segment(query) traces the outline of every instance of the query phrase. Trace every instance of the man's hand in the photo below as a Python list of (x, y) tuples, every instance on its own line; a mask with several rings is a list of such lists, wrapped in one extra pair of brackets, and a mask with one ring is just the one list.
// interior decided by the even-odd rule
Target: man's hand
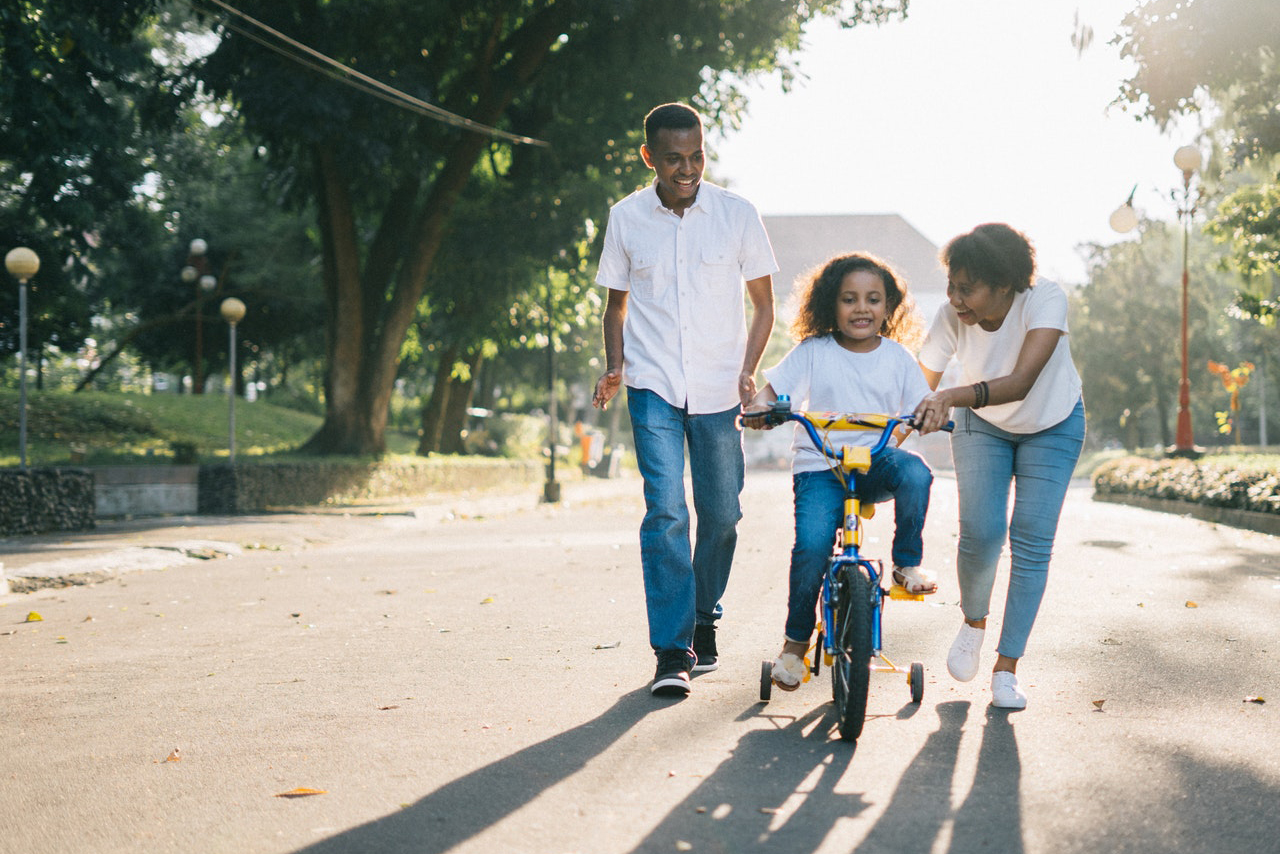
[(603, 374), (598, 380), (593, 394), (592, 403), (594, 407), (604, 410), (609, 402), (618, 392), (622, 383), (622, 369), (612, 369)]
[(740, 404), (744, 409), (749, 406), (756, 395), (757, 391), (754, 374), (745, 371), (740, 374), (738, 385), (740, 399)]

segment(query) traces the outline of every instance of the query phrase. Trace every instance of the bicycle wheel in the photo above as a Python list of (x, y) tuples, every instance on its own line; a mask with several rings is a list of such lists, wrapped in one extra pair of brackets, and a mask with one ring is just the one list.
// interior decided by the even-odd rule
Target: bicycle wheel
[(832, 666), (833, 695), (838, 717), (839, 732), (843, 740), (855, 741), (860, 736), (865, 719), (872, 647), (872, 610), (874, 606), (870, 579), (865, 570), (856, 564), (848, 564), (838, 570), (836, 600), (833, 608), (834, 622), (832, 635), (836, 652)]

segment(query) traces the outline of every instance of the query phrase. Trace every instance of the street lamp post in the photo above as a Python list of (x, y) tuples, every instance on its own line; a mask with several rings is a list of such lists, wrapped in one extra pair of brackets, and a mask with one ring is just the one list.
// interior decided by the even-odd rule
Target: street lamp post
[(1200, 150), (1191, 144), (1178, 148), (1174, 155), (1174, 163), (1181, 170), (1183, 178), (1182, 200), (1178, 207), (1178, 215), (1183, 225), (1183, 241), (1181, 291), (1181, 371), (1175, 445), (1170, 454), (1177, 456), (1196, 456), (1190, 409), (1189, 359), (1188, 340), (1189, 280), (1188, 261), (1190, 220), (1197, 210), (1198, 194), (1194, 197), (1191, 192), (1191, 180), (1202, 164)]
[[(1181, 289), (1181, 371), (1179, 387), (1179, 398), (1174, 445), (1168, 452), (1170, 456), (1197, 457), (1200, 452), (1195, 448), (1190, 409), (1189, 358), (1188, 337), (1189, 286), (1189, 229), (1191, 218), (1197, 211), (1199, 192), (1193, 195), (1191, 188), (1192, 178), (1201, 166), (1200, 150), (1191, 144), (1178, 148), (1174, 155), (1174, 163), (1181, 170), (1183, 178), (1182, 202), (1178, 202), (1176, 191), (1171, 193), (1177, 206), (1177, 214), (1183, 225), (1183, 239)], [(1132, 204), (1136, 186), (1128, 199), (1110, 215), (1110, 225), (1116, 232), (1125, 233), (1138, 226), (1139, 220)]]
[(203, 362), (203, 337), (202, 330), (204, 294), (212, 291), (217, 285), (216, 277), (208, 273), (207, 244), (205, 240), (198, 238), (192, 240), (189, 246), (189, 254), (181, 273), (182, 280), (186, 283), (195, 285), (195, 350), (193, 367), (192, 394), (203, 394), (204, 388)]
[(20, 396), (19, 435), (20, 467), (25, 470), (27, 466), (26, 448), (27, 436), (26, 354), (28, 345), (27, 338), (27, 282), (38, 271), (40, 263), (38, 255), (27, 247), (17, 247), (7, 253), (5, 259), (6, 269), (20, 282), (19, 300), (20, 329), (19, 338)]
[(230, 297), (223, 300), (220, 307), (220, 313), (229, 325), (229, 377), (228, 390), (229, 412), (229, 460), (234, 464), (235, 456), (235, 433), (236, 363), (236, 326), (246, 313), (245, 303), (236, 298)]

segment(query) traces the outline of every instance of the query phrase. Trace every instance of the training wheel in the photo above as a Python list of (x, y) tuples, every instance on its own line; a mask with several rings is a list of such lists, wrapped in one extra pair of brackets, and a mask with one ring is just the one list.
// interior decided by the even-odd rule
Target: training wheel
[(773, 685), (772, 678), (772, 672), (773, 662), (769, 660), (763, 660), (761, 665), (760, 688), (760, 700), (767, 703), (770, 699)]
[(918, 704), (922, 701), (924, 690), (924, 668), (922, 662), (913, 662), (910, 667), (908, 678), (908, 683), (912, 702)]

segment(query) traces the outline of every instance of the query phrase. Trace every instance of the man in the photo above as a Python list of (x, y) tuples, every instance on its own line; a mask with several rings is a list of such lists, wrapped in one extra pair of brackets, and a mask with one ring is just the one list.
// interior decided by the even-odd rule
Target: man
[[(735, 417), (756, 392), (755, 372), (774, 324), (772, 275), (778, 269), (758, 211), (744, 198), (704, 181), (703, 125), (697, 112), (682, 104), (664, 104), (646, 116), (642, 159), (655, 172), (655, 182), (615, 204), (610, 212), (596, 283), (609, 289), (603, 324), (607, 369), (596, 385), (592, 404), (603, 409), (625, 382), (637, 459), (644, 482), (646, 513), (639, 531), (650, 640), (657, 657), (653, 694), (683, 696), (690, 691), (690, 672), (714, 670), (718, 665), (715, 632), (734, 552), (744, 474), (742, 441)], [(691, 550), (690, 521), (683, 480), (687, 442), (697, 523), (696, 542)], [(743, 298), (743, 282), (753, 310), (748, 331)]]

